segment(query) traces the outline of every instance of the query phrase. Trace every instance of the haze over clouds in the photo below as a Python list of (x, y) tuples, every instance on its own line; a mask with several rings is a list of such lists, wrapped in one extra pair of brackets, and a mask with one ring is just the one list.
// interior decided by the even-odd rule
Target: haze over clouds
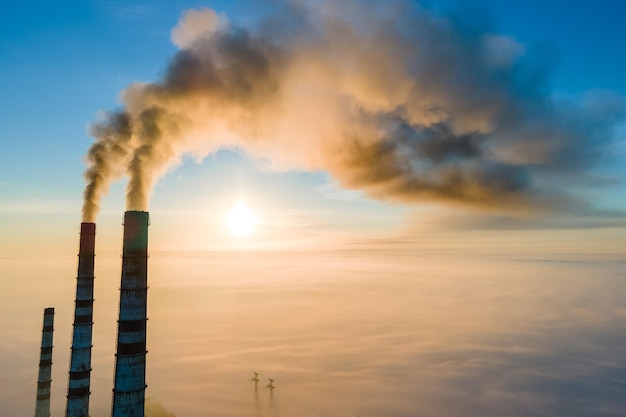
[[(458, 255), (449, 263), (450, 252), (417, 256), (414, 251), (366, 252), (296, 254), (289, 262), (280, 253), (260, 259), (254, 254), (186, 258), (185, 279), (174, 283), (169, 277), (179, 263), (174, 257), (160, 257), (154, 280), (151, 338), (170, 341), (151, 347), (151, 374), (163, 377), (151, 384), (150, 393), (180, 415), (252, 416), (257, 399), (249, 380), (252, 371), (259, 371), (263, 387), (267, 377), (277, 379), (272, 412), (267, 391), (261, 389), (258, 401), (261, 415), (464, 416), (504, 415), (509, 416), (619, 416), (625, 412), (623, 397), (626, 374), (623, 367), (625, 333), (618, 324), (626, 317), (619, 301), (624, 295), (620, 262), (596, 262), (592, 257), (574, 263), (536, 260), (530, 256), (517, 260), (479, 255)], [(193, 315), (201, 326), (183, 329), (176, 324)], [(249, 267), (253, 262), (263, 275), (250, 276)], [(173, 385), (167, 381), (190, 381)], [(208, 264), (213, 272), (207, 275)]]
[(608, 93), (594, 93), (580, 102), (561, 102), (551, 95), (544, 57), (511, 38), (498, 34), (490, 23), (480, 16), (441, 15), (401, 0), (381, 4), (350, 1), (277, 2), (276, 12), (254, 27), (237, 27), (212, 9), (186, 11), (172, 32), (172, 40), (180, 49), (171, 60), (162, 78), (152, 83), (134, 83), (122, 92), (123, 108), (108, 114), (91, 127), (96, 141), (88, 153), (87, 185), (83, 213), (85, 221), (94, 221), (100, 200), (112, 181), (128, 175), (127, 209), (147, 210), (153, 183), (187, 153), (200, 159), (221, 148), (241, 148), (272, 169), (327, 170), (341, 187), (364, 191), (368, 196), (391, 202), (437, 201), (510, 212), (550, 208), (577, 210), (585, 205), (575, 194), (572, 183), (581, 183), (605, 156), (612, 140), (612, 125), (623, 116), (623, 99)]
[[(529, 416), (616, 417), (625, 415), (626, 357), (623, 256), (608, 259), (577, 255), (572, 260), (538, 251), (522, 255), (493, 254), (491, 250), (469, 254), (445, 248), (439, 251), (392, 248), (371, 250), (299, 253), (209, 253), (198, 255), (152, 253), (148, 345), (148, 391), (150, 417), (220, 416), (224, 417), (281, 416), (442, 417)], [(33, 413), (41, 316), (37, 314), (14, 314), (15, 319), (7, 322), (0, 348), (3, 383), (0, 402), (8, 416), (27, 417)], [(98, 263), (96, 274), (100, 278), (94, 319), (97, 324), (93, 352), (92, 416), (109, 416), (112, 381), (117, 291), (119, 260), (112, 257)], [(27, 298), (28, 287), (0, 294), (0, 310), (36, 312), (52, 297), (65, 300), (72, 289), (72, 262), (51, 259), (29, 267), (2, 270), (47, 290)], [(72, 306), (58, 302), (53, 375), (53, 416), (64, 412)], [(266, 383), (268, 377), (277, 380), (271, 409)], [(249, 381), (253, 371), (261, 373), (258, 397)]]

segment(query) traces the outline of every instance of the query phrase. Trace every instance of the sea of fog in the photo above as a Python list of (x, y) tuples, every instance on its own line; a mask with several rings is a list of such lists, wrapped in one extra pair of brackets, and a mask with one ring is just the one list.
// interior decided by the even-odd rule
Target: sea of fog
[[(433, 417), (626, 416), (626, 263), (623, 259), (580, 256), (497, 256), (457, 251), (428, 253), (417, 250), (366, 250), (296, 253), (152, 253), (150, 260), (147, 376), (148, 416), (283, 417)], [(0, 415), (30, 417), (34, 412), (37, 370), (43, 308), (56, 306), (51, 416), (64, 416), (76, 266), (76, 258), (60, 259), (1, 258), (0, 265), (3, 287), (0, 293)], [(108, 416), (111, 405), (120, 264), (119, 256), (97, 256), (92, 388), (92, 417)], [(275, 379), (273, 395), (266, 387), (269, 378)], [(259, 373), (258, 389), (250, 380), (255, 372)]]

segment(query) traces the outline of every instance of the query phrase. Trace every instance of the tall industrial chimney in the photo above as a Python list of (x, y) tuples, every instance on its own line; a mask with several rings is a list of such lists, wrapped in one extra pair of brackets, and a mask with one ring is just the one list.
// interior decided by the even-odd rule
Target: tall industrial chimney
[(50, 400), (51, 374), (53, 339), (54, 308), (46, 308), (44, 312), (43, 327), (41, 347), (37, 388), (37, 395), (35, 417), (50, 417)]
[(93, 315), (95, 236), (95, 223), (81, 223), (80, 240), (78, 259), (78, 267), (73, 331), (66, 413), (66, 417), (89, 417), (89, 412), (90, 381)]
[(116, 359), (112, 413), (112, 417), (144, 417), (146, 357), (147, 287), (147, 251), (149, 216), (148, 212), (138, 211), (126, 211), (124, 220), (123, 256), (120, 292), (120, 297)]

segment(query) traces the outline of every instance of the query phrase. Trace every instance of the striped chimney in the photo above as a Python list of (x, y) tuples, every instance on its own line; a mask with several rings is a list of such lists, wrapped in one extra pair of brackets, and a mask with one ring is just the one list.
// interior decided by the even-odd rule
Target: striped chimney
[(66, 413), (66, 417), (89, 417), (90, 380), (92, 340), (94, 288), (95, 227), (95, 223), (81, 223), (80, 240), (78, 259), (78, 268), (73, 331)]
[(112, 417), (144, 417), (146, 357), (147, 287), (147, 253), (149, 213), (141, 211), (126, 211), (124, 220), (123, 257), (122, 266), (116, 359), (112, 413)]
[(50, 399), (51, 377), (52, 354), (53, 342), (54, 308), (45, 308), (44, 313), (42, 337), (38, 379), (37, 386), (37, 395), (35, 417), (50, 417)]

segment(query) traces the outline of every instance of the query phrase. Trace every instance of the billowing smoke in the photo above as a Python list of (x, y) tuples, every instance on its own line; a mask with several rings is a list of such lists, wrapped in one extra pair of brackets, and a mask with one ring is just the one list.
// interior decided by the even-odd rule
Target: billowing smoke
[(323, 170), (329, 173), (342, 187), (362, 190), (372, 197), (393, 202), (436, 201), (507, 210), (553, 206), (568, 200), (566, 184), (579, 180), (602, 158), (611, 139), (611, 128), (621, 111), (621, 101), (602, 98), (578, 103), (558, 102), (548, 91), (542, 59), (511, 38), (499, 35), (482, 19), (441, 15), (402, 0), (381, 2), (315, 1), (313, 5), (301, 0), (279, 4), (274, 15), (250, 28), (237, 27), (209, 8), (184, 13), (172, 34), (172, 41), (180, 48), (161, 79), (153, 83), (130, 85), (122, 94), (124, 108), (95, 123), (91, 132), (96, 141), (89, 152), (84, 211), (85, 221), (94, 221), (100, 199), (112, 181), (128, 175), (127, 209), (146, 210), (154, 182), (186, 154), (201, 158), (223, 147), (241, 149), (275, 169)]

